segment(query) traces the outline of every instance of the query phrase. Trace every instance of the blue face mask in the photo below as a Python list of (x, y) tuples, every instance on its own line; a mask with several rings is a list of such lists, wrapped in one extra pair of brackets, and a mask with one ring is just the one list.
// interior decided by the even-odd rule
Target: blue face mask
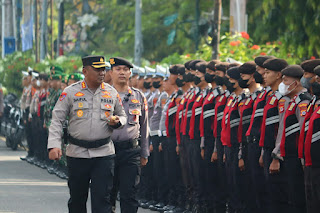
[(308, 78), (302, 77), (300, 80), (301, 85), (305, 88), (308, 89), (312, 88), (311, 87), (311, 83), (310, 82), (311, 78)]

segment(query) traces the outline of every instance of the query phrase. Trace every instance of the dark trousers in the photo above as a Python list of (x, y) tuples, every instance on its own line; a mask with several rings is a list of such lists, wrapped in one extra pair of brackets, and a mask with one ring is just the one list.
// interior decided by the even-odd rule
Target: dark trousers
[(179, 158), (176, 152), (176, 138), (174, 137), (167, 137), (169, 138), (164, 138), (162, 141), (163, 152), (164, 156), (164, 167), (166, 184), (168, 185), (169, 192), (168, 199), (169, 203), (173, 205), (176, 205), (178, 201), (177, 182), (178, 180)]
[(259, 163), (259, 159), (261, 155), (261, 149), (259, 146), (258, 142), (253, 142), (255, 143), (249, 143), (248, 146), (248, 160), (247, 164), (250, 168), (250, 178), (250, 182), (252, 189), (253, 201), (255, 202), (253, 206), (254, 210), (261, 213), (266, 212), (266, 195), (265, 180), (263, 167), (261, 167)]
[(267, 203), (265, 206), (267, 212), (272, 213), (284, 213), (288, 212), (289, 208), (288, 201), (287, 181), (286, 178), (286, 171), (282, 161), (280, 159), (280, 173), (270, 174), (269, 169), (271, 163), (273, 159), (271, 156), (273, 149), (271, 148), (264, 148), (263, 160), (264, 164), (264, 172), (266, 183), (266, 199)]
[(148, 162), (146, 166), (141, 169), (141, 180), (138, 188), (139, 190), (138, 195), (139, 199), (146, 200), (155, 200), (157, 196), (156, 195), (157, 190), (156, 189), (156, 183), (154, 179), (153, 172), (153, 153), (151, 152), (149, 157), (148, 158)]
[(28, 146), (28, 156), (32, 157), (33, 155), (34, 157), (34, 150), (32, 136), (32, 122), (29, 122), (28, 118), (29, 112), (29, 107), (24, 114), (25, 129), (25, 133)]
[(138, 202), (136, 197), (137, 193), (137, 188), (140, 181), (141, 168), (140, 163), (140, 148), (134, 148), (132, 149), (120, 150), (116, 150), (114, 181), (113, 187), (111, 195), (112, 196), (111, 201), (114, 206), (115, 204), (116, 198), (118, 190), (120, 193), (120, 207), (122, 213), (136, 213), (138, 209)]
[(90, 189), (91, 197), (92, 213), (111, 213), (110, 193), (112, 188), (113, 183), (114, 169), (114, 156), (106, 156), (108, 157), (90, 158), (92, 159), (77, 158), (67, 157), (67, 160), (69, 176), (68, 184), (70, 192), (70, 198), (68, 204), (69, 209), (69, 213), (87, 213), (86, 205), (88, 194), (90, 180), (91, 180)]
[(205, 137), (204, 144), (204, 151), (203, 172), (204, 176), (203, 181), (203, 185), (204, 201), (206, 204), (208, 208), (214, 208), (217, 202), (218, 177), (217, 172), (217, 163), (213, 163), (211, 162), (211, 158), (214, 148), (215, 139), (213, 137), (209, 138), (210, 137)]
[(201, 168), (203, 161), (202, 163), (200, 144), (200, 140), (193, 140), (189, 139), (189, 147), (188, 152), (189, 158), (190, 172), (191, 184), (192, 188), (193, 196), (192, 198), (194, 203), (200, 205), (203, 198), (203, 190), (202, 186)]
[(40, 159), (41, 154), (40, 143), (41, 134), (39, 134), (39, 129), (41, 132), (42, 127), (40, 125), (40, 119), (35, 113), (32, 118), (31, 124), (32, 128), (32, 142), (34, 150), (34, 154), (36, 158)]
[(226, 172), (225, 163), (223, 159), (224, 153), (224, 147), (222, 144), (220, 136), (219, 138), (218, 136), (215, 140), (217, 151), (218, 159), (216, 163), (217, 165), (217, 191), (216, 189), (217, 192), (216, 197), (217, 195), (216, 204), (216, 208), (218, 213), (224, 213), (226, 212), (227, 192), (227, 177)]
[(304, 179), (304, 175), (302, 165), (300, 159), (297, 158), (299, 157), (286, 157), (284, 160), (284, 166), (286, 170), (287, 178), (286, 176), (287, 182), (287, 187), (289, 198), (288, 203), (289, 201), (289, 209), (291, 213), (302, 213), (306, 212), (305, 194)]
[(228, 203), (229, 208), (229, 212), (233, 213), (234, 212), (241, 212), (242, 206), (242, 199), (240, 193), (240, 183), (241, 185), (240, 176), (240, 171), (238, 165), (239, 160), (238, 159), (238, 155), (239, 145), (234, 145), (230, 147), (225, 147), (226, 163), (225, 163), (227, 178)]
[(309, 166), (304, 168), (305, 180), (305, 190), (306, 196), (307, 212), (310, 213), (316, 213), (320, 211), (320, 168), (312, 167), (313, 166)]
[(181, 184), (180, 187), (178, 189), (179, 192), (178, 192), (181, 196), (181, 206), (184, 206), (185, 202), (188, 200), (189, 196), (188, 192), (190, 191), (190, 187), (191, 183), (190, 184), (189, 168), (187, 150), (187, 144), (186, 137), (182, 136), (181, 137), (181, 143), (179, 146), (179, 157), (181, 172), (181, 182), (183, 183), (183, 187)]
[(160, 137), (158, 136), (152, 136), (151, 138), (153, 146), (153, 154), (152, 152), (153, 158), (153, 175), (155, 183), (156, 191), (156, 195), (155, 197), (156, 201), (160, 202), (164, 202), (166, 201), (166, 197), (168, 193), (169, 189), (165, 180), (164, 175), (165, 174), (164, 167), (164, 161), (163, 152), (159, 152)]

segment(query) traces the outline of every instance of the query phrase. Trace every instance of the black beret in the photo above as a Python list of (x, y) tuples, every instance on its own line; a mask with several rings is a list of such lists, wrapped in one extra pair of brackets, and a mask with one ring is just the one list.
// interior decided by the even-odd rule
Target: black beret
[(240, 74), (239, 67), (231, 67), (233, 68), (229, 68), (227, 71), (227, 75), (231, 78), (237, 80), (241, 78)]
[(302, 62), (301, 65), (302, 68), (305, 72), (314, 73), (314, 68), (319, 65), (320, 65), (320, 59), (314, 59), (312, 60), (307, 60)]
[(189, 63), (189, 69), (192, 70), (196, 70), (196, 64), (200, 62), (204, 62), (206, 61), (202, 60), (196, 59), (198, 60), (193, 60), (193, 61)]
[(242, 64), (235, 62), (231, 63), (230, 63), (228, 67), (229, 68), (234, 67), (238, 67)]
[(177, 67), (178, 69), (177, 65), (171, 65), (169, 68), (169, 72), (172, 74), (177, 75), (178, 74)]
[(320, 65), (316, 66), (314, 69), (314, 73), (319, 76), (320, 76)]
[(129, 68), (133, 68), (133, 65), (127, 60), (123, 58), (119, 57), (112, 57), (112, 59), (111, 57), (109, 61), (111, 66), (111, 67), (123, 65), (129, 67)]
[(254, 61), (255, 61), (256, 65), (257, 65), (264, 68), (263, 65), (264, 62), (269, 59), (274, 58), (276, 57), (272, 56), (259, 56), (257, 57), (256, 57)]
[(208, 62), (200, 62), (196, 63), (196, 70), (200, 72), (205, 74), (206, 73), (207, 63)]
[(185, 66), (186, 69), (190, 70), (189, 63), (190, 65), (190, 62), (194, 61), (192, 60), (185, 62), (184, 66)]
[(256, 64), (252, 61), (248, 61), (250, 62), (247, 62), (243, 64), (239, 67), (239, 72), (243, 74), (253, 74), (256, 70)]
[(207, 68), (213, 71), (215, 71), (215, 65), (221, 61), (217, 60), (212, 60), (207, 64)]
[(269, 59), (264, 62), (262, 67), (264, 67), (266, 69), (273, 71), (281, 72), (284, 68), (288, 66), (288, 64), (286, 60), (277, 58), (272, 58), (270, 59)]
[(82, 58), (83, 67), (84, 66), (91, 66), (95, 68), (107, 67), (105, 66), (107, 66), (105, 62), (104, 56), (94, 55), (90, 55), (92, 56), (86, 56)]
[(39, 79), (42, 80), (48, 81), (49, 77), (48, 74), (42, 73), (39, 74)]
[(177, 67), (176, 70), (177, 68), (177, 72), (180, 76), (181, 75), (185, 74), (185, 66), (181, 64), (177, 64), (176, 67)]
[(215, 70), (218, 71), (223, 71), (225, 73), (228, 69), (229, 65), (230, 64), (226, 62), (222, 62), (215, 65)]
[(304, 72), (301, 66), (299, 65), (290, 65), (288, 66), (281, 71), (282, 75), (288, 76), (291, 77), (300, 79), (303, 76)]

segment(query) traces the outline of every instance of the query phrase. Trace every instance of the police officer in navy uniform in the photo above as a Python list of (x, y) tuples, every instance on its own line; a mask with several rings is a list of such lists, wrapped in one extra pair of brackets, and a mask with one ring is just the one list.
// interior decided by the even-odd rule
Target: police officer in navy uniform
[(149, 150), (148, 114), (148, 105), (145, 97), (140, 90), (128, 86), (131, 73), (132, 64), (123, 58), (118, 57), (110, 58), (111, 69), (109, 74), (111, 74), (114, 88), (118, 91), (119, 95), (128, 118), (127, 124), (121, 129), (113, 131), (112, 140), (114, 143), (116, 151), (115, 174), (112, 200), (115, 202), (115, 196), (117, 191), (120, 190), (120, 203), (121, 211), (126, 213), (137, 212), (138, 208), (138, 202), (136, 198), (137, 189), (140, 179), (141, 166), (145, 166), (148, 162)]
[(69, 130), (69, 143), (66, 150), (69, 177), (68, 184), (70, 192), (70, 198), (68, 203), (69, 213), (87, 213), (86, 206), (90, 184), (92, 212), (99, 213), (107, 213), (111, 212), (110, 195), (113, 183), (115, 149), (111, 139), (111, 135), (114, 130), (126, 124), (127, 120), (121, 101), (116, 90), (109, 85), (103, 82), (105, 73), (105, 61), (103, 56), (89, 56), (82, 58), (83, 66), (84, 80), (73, 84), (67, 87), (61, 94), (52, 113), (52, 119), (49, 131), (48, 147), (49, 151), (49, 158), (52, 160), (60, 160), (62, 153), (61, 147), (62, 141), (62, 125), (69, 116), (68, 132)]

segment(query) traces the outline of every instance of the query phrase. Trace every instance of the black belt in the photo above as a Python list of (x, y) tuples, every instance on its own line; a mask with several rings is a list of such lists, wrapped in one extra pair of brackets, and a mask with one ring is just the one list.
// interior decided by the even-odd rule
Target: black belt
[(69, 136), (69, 141), (70, 143), (81, 147), (90, 149), (91, 148), (97, 148), (102, 146), (110, 142), (111, 141), (111, 137), (110, 137), (103, 139), (92, 141), (81, 140), (74, 138), (70, 135)]
[(139, 147), (139, 139), (129, 139), (131, 140), (123, 141), (114, 141), (114, 144), (116, 151), (129, 149), (135, 148)]

